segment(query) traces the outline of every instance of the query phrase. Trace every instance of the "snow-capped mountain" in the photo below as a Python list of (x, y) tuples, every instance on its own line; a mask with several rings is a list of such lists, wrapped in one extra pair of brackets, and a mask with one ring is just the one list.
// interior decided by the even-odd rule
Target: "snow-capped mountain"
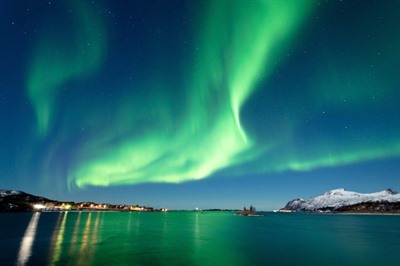
[(0, 189), (0, 197), (3, 197), (13, 195), (17, 195), (23, 193), (20, 191), (12, 190)]
[(32, 209), (32, 204), (35, 203), (54, 202), (56, 201), (42, 197), (29, 194), (22, 191), (12, 190), (0, 189), (0, 212), (5, 211), (28, 211)]
[(400, 193), (394, 191), (390, 189), (385, 190), (380, 192), (370, 193), (359, 193), (346, 190), (342, 188), (340, 189), (335, 189), (324, 193), (324, 194), (305, 200), (301, 198), (295, 199), (287, 203), (287, 205), (281, 210), (296, 211), (305, 211), (336, 210), (345, 206), (355, 205), (362, 203), (375, 203), (379, 202), (396, 203), (400, 203)]
[(12, 190), (0, 189), (0, 201), (8, 200), (12, 199), (13, 200), (17, 200), (23, 202), (27, 202), (46, 201), (54, 201), (43, 197), (29, 194), (22, 191)]

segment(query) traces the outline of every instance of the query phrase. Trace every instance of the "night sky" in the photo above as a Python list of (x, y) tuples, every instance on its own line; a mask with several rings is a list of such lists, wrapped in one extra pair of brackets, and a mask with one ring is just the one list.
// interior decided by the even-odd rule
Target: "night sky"
[(343, 187), (349, 191), (374, 192), (390, 188), (400, 191), (400, 1), (358, 1), (258, 0), (162, 1), (25, 1), (1, 0), (0, 5), (0, 188), (22, 190), (29, 193), (60, 200), (137, 204), (174, 209), (217, 208), (239, 208), (252, 204), (265, 211), (282, 207), (293, 198), (315, 196), (328, 190)]

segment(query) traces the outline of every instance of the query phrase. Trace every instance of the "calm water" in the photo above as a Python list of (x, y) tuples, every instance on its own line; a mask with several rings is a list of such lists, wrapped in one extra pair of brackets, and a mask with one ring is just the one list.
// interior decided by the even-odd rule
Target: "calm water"
[(348, 215), (321, 215), (299, 214), (267, 213), (262, 217), (239, 217), (227, 212), (208, 212), (204, 214), (189, 212), (151, 213), (85, 212), (64, 212), (60, 213), (0, 213), (0, 265), (182, 265), (361, 265), (400, 265), (400, 216)]

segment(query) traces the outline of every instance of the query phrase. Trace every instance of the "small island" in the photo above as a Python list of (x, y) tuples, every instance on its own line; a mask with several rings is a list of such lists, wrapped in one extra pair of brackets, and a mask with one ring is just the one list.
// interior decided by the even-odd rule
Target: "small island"
[(243, 210), (237, 212), (235, 215), (240, 216), (264, 216), (261, 214), (256, 212), (256, 208), (251, 205), (248, 210), (245, 206), (243, 209)]

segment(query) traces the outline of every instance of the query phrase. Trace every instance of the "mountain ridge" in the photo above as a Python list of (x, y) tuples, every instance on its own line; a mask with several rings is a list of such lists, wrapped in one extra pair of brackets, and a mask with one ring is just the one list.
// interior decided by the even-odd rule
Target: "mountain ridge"
[(21, 191), (16, 190), (0, 189), (0, 211), (12, 212), (17, 211), (29, 211), (33, 210), (33, 204), (57, 203), (58, 201), (39, 196), (34, 195)]
[(136, 205), (114, 204), (89, 202), (80, 202), (76, 203), (72, 201), (60, 201), (47, 198), (26, 193), (26, 192), (16, 190), (0, 189), (0, 212), (15, 212), (38, 211), (63, 211), (74, 210), (78, 211), (82, 210), (91, 211), (158, 211), (168, 211), (164, 208), (160, 209), (154, 209), (153, 207), (149, 207)]
[(347, 191), (342, 188), (341, 188), (328, 191), (322, 194), (308, 199), (298, 198), (292, 200), (287, 203), (285, 207), (280, 209), (280, 211), (305, 212), (329, 212), (333, 211), (340, 212), (352, 212), (350, 211), (361, 212), (363, 211), (368, 212), (400, 212), (400, 193), (397, 192), (391, 189), (387, 189), (379, 192), (367, 193), (360, 193), (351, 191)]

